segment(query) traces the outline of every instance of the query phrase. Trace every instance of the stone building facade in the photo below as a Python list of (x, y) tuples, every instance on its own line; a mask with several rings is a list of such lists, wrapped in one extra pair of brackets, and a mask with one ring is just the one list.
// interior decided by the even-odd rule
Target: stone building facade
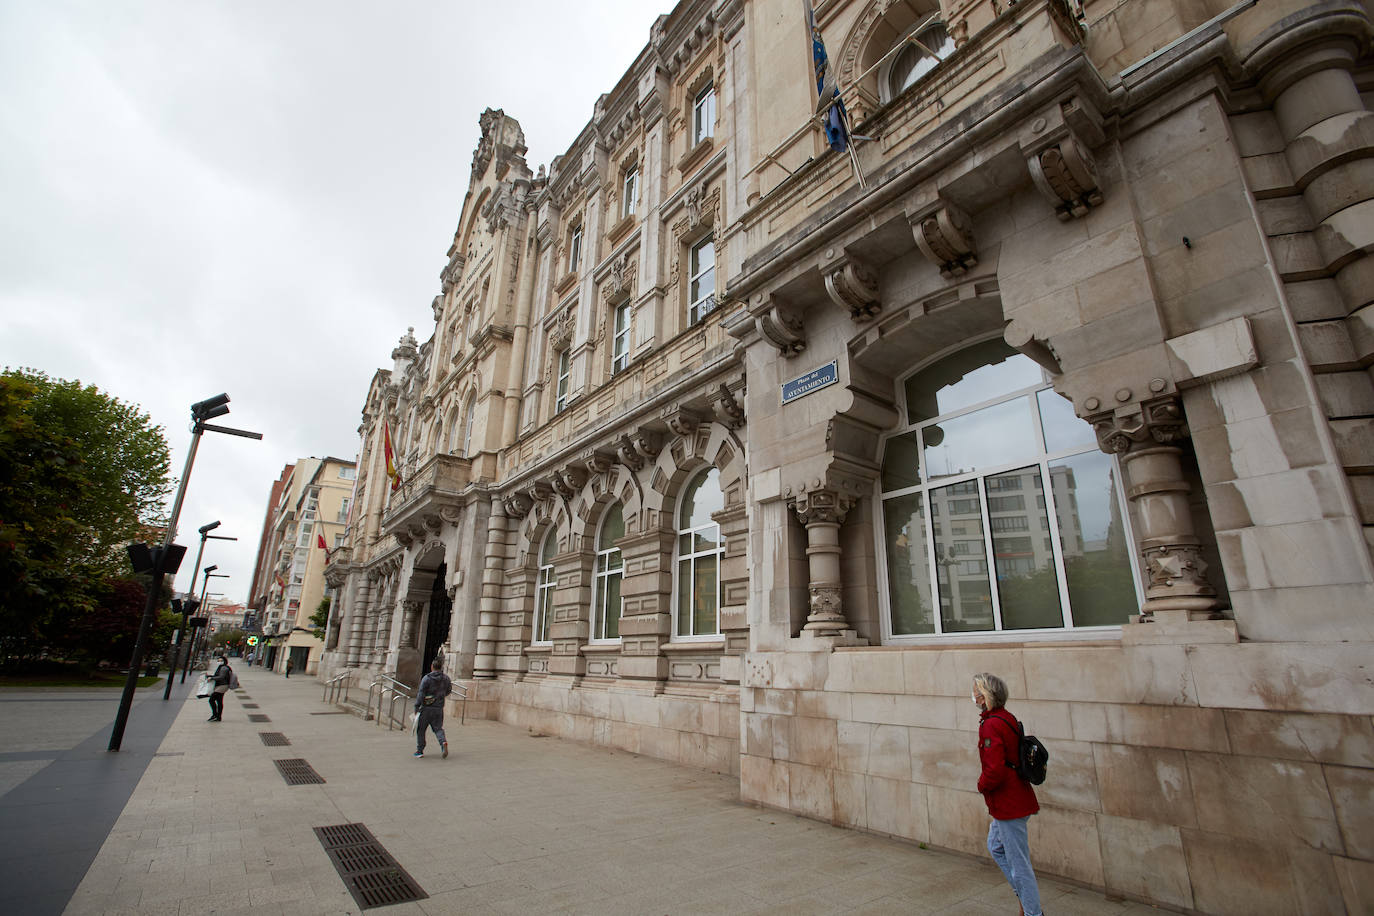
[[(943, 847), (982, 854), (987, 815), (977, 793), (971, 675), (987, 669), (1008, 680), (1014, 709), (1051, 750), (1051, 774), (1030, 829), (1038, 868), (1109, 892), (1198, 912), (1368, 912), (1374, 905), (1374, 538), (1374, 171), (1369, 10), (1352, 2), (829, 0), (815, 14), (857, 138), (851, 154), (830, 151), (819, 126), (806, 25), (796, 0), (686, 0), (654, 23), (648, 44), (565, 154), (533, 173), (516, 120), (489, 109), (426, 342), (405, 335), (373, 382), (363, 411), (356, 522), (329, 580), (339, 590), (323, 668), (415, 680), (425, 659), (442, 653), (485, 715), (550, 733), (736, 774), (744, 800)], [(385, 471), (389, 433), (400, 477)]]

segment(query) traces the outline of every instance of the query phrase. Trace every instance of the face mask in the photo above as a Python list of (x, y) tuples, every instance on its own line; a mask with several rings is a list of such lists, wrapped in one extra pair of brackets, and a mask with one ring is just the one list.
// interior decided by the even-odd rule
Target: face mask
[(973, 703), (977, 706), (981, 707), (980, 696), (975, 692), (971, 694)]

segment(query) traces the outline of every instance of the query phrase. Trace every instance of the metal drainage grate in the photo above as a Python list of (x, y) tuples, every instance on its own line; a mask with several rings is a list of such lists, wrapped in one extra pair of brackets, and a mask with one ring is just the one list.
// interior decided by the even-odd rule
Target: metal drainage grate
[(291, 742), (286, 737), (284, 733), (276, 732), (260, 732), (259, 735), (264, 746), (289, 746)]
[(271, 720), (269, 716), (265, 714), (258, 714), (250, 713), (247, 717), (250, 722), (258, 722), (256, 723), (270, 722)]
[(427, 898), (428, 896), (382, 846), (362, 823), (313, 828), (315, 833), (359, 907), (365, 909)]
[(327, 782), (302, 758), (294, 758), (292, 759), (278, 759), (273, 761), (288, 785), (321, 784)]
[(248, 703), (246, 702), (241, 704), (243, 709), (256, 709), (260, 708), (260, 704), (252, 703)]

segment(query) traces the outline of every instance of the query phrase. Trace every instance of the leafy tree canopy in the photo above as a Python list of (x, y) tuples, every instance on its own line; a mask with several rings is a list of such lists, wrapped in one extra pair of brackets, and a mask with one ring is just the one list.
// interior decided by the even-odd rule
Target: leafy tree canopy
[(143, 411), (91, 386), (53, 378), (32, 369), (6, 369), (0, 375), (0, 649), (5, 655), (27, 653), (46, 646), (55, 616), (92, 611), (111, 600), (110, 580), (129, 575), (124, 546), (133, 540), (151, 540), (146, 529), (163, 521), (163, 504), (170, 489), (169, 450), (163, 433)]
[(317, 629), (323, 630), (327, 626), (328, 622), (330, 607), (330, 599), (325, 596), (320, 602), (316, 610), (309, 619), (311, 626)]

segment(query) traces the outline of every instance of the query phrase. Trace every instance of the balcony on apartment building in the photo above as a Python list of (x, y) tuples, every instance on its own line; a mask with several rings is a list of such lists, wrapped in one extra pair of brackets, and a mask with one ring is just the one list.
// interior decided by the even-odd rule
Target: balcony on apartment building
[(456, 522), (464, 499), (460, 496), (472, 480), (472, 459), (447, 454), (436, 454), (408, 474), (403, 473), (401, 485), (392, 494), (382, 521), (383, 533), (392, 535), (404, 546), (439, 532), (444, 522)]

